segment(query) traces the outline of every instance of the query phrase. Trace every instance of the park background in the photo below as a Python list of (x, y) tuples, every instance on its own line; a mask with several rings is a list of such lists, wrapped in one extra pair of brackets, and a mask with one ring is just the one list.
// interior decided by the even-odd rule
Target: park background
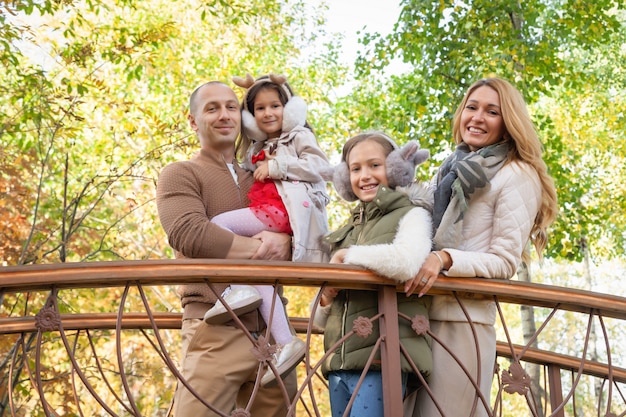
[[(626, 6), (618, 0), (467, 1), (409, 0), (393, 2), (258, 0), (171, 1), (167, 0), (18, 0), (0, 2), (0, 266), (47, 263), (161, 259), (174, 257), (156, 215), (155, 189), (159, 172), (169, 162), (189, 158), (200, 147), (186, 120), (189, 93), (201, 82), (218, 79), (231, 85), (232, 75), (285, 73), (296, 92), (309, 103), (309, 119), (321, 146), (335, 163), (345, 139), (363, 130), (381, 129), (401, 143), (414, 139), (431, 152), (431, 159), (418, 168), (417, 178), (427, 181), (452, 149), (451, 118), (467, 87), (481, 77), (496, 75), (512, 81), (523, 93), (544, 146), (546, 161), (557, 188), (560, 210), (542, 263), (534, 253), (533, 262), (521, 271), (519, 279), (625, 296), (626, 208)], [(104, 290), (82, 293), (65, 308), (106, 305), (119, 296)], [(576, 350), (575, 324), (563, 319), (563, 331), (541, 343)], [(332, 229), (343, 223), (349, 206), (329, 188), (334, 200), (328, 208)], [(173, 286), (153, 290), (154, 302), (173, 312), (179, 310)], [(291, 294), (290, 313), (305, 316), (311, 293)], [(3, 311), (19, 310), (26, 300), (2, 296)], [(625, 329), (614, 329), (616, 337), (624, 337)]]

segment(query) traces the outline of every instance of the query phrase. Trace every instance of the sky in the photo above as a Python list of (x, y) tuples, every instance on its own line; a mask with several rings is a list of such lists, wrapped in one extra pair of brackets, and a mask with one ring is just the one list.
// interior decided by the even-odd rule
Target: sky
[[(328, 7), (326, 15), (327, 21), (326, 26), (327, 32), (338, 33), (344, 36), (342, 47), (343, 52), (340, 56), (340, 61), (348, 68), (354, 69), (354, 64), (359, 51), (364, 47), (357, 42), (363, 35), (356, 32), (366, 32), (371, 33), (376, 32), (382, 35), (387, 35), (393, 31), (393, 27), (398, 19), (401, 9), (399, 0), (325, 0)], [(393, 59), (385, 70), (385, 75), (395, 75), (407, 71), (407, 65)], [(336, 88), (333, 92), (335, 96), (342, 96), (350, 93), (353, 81), (347, 80), (342, 85)], [(310, 53), (317, 54), (314, 46)], [(302, 51), (306, 56), (307, 50)]]
[(387, 34), (391, 32), (401, 10), (398, 0), (328, 0), (329, 11), (327, 15), (328, 21), (328, 30), (344, 34), (345, 38), (344, 45), (344, 56), (347, 63), (353, 63), (356, 58), (359, 46), (357, 32), (363, 30), (367, 32), (377, 32), (383, 34)]

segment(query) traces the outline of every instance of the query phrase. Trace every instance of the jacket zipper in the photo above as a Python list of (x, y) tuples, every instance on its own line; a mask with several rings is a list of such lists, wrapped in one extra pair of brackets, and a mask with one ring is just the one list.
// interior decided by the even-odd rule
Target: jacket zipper
[(361, 206), (359, 215), (359, 219), (358, 224), (360, 224), (361, 228), (358, 234), (357, 241), (356, 239), (355, 245), (363, 244), (362, 243), (362, 239), (367, 227), (368, 227), (367, 222), (368, 219), (363, 206)]
[[(345, 336), (346, 332), (346, 327), (347, 313), (349, 298), (349, 290), (347, 290), (344, 302), (342, 318), (342, 324), (341, 337)], [(341, 364), (340, 369), (344, 369), (345, 361), (345, 346), (346, 342), (344, 341), (341, 346)]]
[[(356, 244), (359, 244), (365, 228), (367, 221), (364, 208), (364, 204), (361, 203), (359, 211), (359, 217), (355, 223), (362, 226), (357, 238)], [(341, 333), (341, 337), (345, 336), (346, 332), (347, 322), (347, 314), (349, 299), (350, 290), (347, 290), (343, 308), (342, 327)], [(346, 343), (344, 342), (341, 346), (341, 369), (343, 369), (345, 364), (345, 357)]]
[(366, 223), (364, 208), (363, 204), (361, 203), (358, 220), (354, 223), (361, 225), (361, 229), (359, 232), (356, 242), (357, 245), (361, 240), (362, 234), (363, 236), (364, 223)]
[[(345, 336), (346, 332), (347, 323), (346, 322), (347, 318), (347, 314), (349, 299), (350, 290), (347, 290), (343, 308), (342, 326), (341, 337)], [(363, 233), (363, 224), (365, 220), (364, 206), (362, 202), (360, 207), (358, 220), (354, 223), (362, 226), (357, 239), (357, 245), (360, 240)], [(341, 346), (341, 369), (343, 369), (345, 364), (345, 348), (346, 343), (344, 342)]]

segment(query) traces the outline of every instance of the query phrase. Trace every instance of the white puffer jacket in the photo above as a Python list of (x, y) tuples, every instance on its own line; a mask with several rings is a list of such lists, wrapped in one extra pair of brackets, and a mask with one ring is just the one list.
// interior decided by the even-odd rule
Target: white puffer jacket
[[(502, 167), (491, 180), (490, 188), (471, 200), (464, 217), (462, 244), (457, 248), (436, 248), (449, 253), (453, 261), (452, 267), (444, 274), (455, 277), (475, 277), (509, 279), (516, 273), (524, 249), (529, 239), (531, 229), (541, 204), (541, 187), (539, 179), (534, 169), (525, 163), (513, 162)], [(455, 299), (450, 296), (434, 296), (430, 311), (430, 319), (442, 321), (467, 321), (465, 315)], [(491, 301), (474, 300), (462, 300), (473, 322), (494, 325), (496, 316), (495, 304)]]

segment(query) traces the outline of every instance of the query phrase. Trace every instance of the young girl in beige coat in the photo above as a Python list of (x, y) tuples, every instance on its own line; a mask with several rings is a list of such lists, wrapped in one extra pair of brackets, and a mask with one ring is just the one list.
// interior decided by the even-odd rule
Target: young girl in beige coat
[[(271, 74), (254, 80), (249, 74), (246, 79), (234, 78), (236, 84), (247, 89), (242, 102), (242, 116), (243, 132), (237, 147), (237, 153), (244, 161), (242, 165), (254, 173), (255, 182), (248, 195), (251, 203), (248, 208), (223, 213), (214, 217), (211, 221), (239, 235), (252, 237), (264, 230), (292, 234), (292, 260), (306, 262), (327, 262), (328, 255), (320, 240), (328, 231), (326, 208), (329, 199), (326, 192), (326, 184), (321, 175), (328, 167), (327, 157), (319, 147), (312, 131), (306, 122), (306, 103), (299, 97), (294, 95), (284, 76)], [(283, 305), (272, 286), (231, 285), (222, 296), (237, 316), (259, 308), (261, 315), (268, 324), (271, 334), (278, 346), (278, 352), (274, 364), (280, 377), (291, 371), (305, 356), (305, 343), (292, 333)], [(220, 324), (233, 318), (230, 313), (219, 300), (203, 317), (207, 324)], [(262, 379), (262, 385), (274, 383), (276, 375), (272, 369), (268, 369)]]

